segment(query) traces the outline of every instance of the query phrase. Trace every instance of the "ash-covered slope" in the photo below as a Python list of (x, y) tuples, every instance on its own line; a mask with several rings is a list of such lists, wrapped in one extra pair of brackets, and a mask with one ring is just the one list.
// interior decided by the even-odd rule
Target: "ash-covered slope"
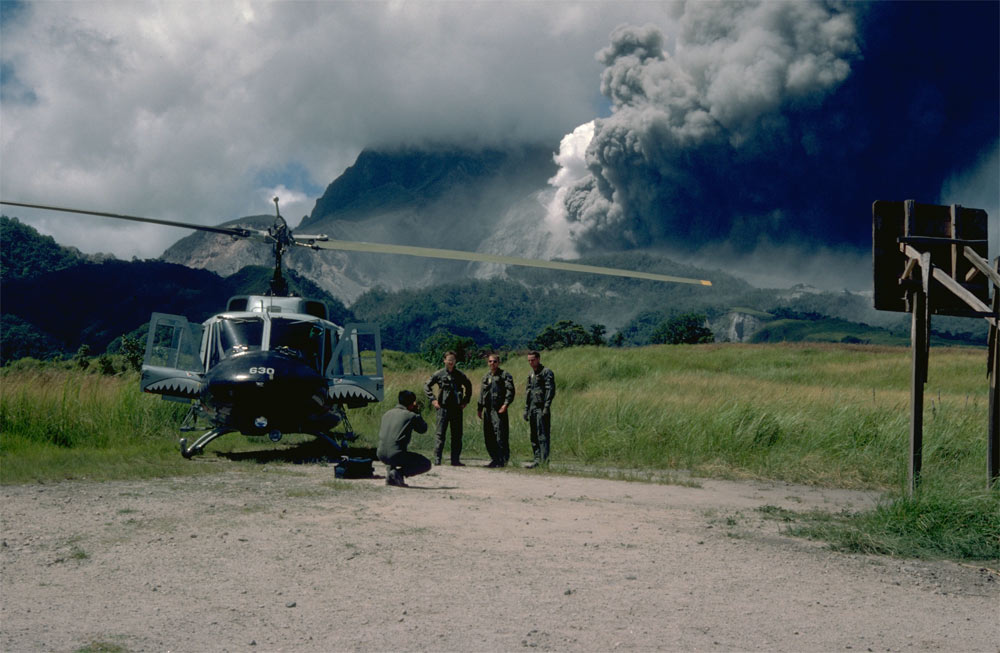
[[(249, 265), (273, 266), (273, 258), (271, 246), (246, 239), (236, 239), (223, 235), (197, 231), (177, 241), (159, 257), (164, 261), (212, 271), (222, 276), (228, 276)], [(259, 229), (266, 229), (272, 225), (275, 219), (273, 215), (258, 215), (245, 217), (223, 223), (219, 226), (232, 227), (241, 226)]]
[[(387, 152), (365, 151), (318, 199), (313, 211), (295, 230), (300, 233), (323, 234), (338, 239), (456, 249), (547, 258), (558, 252), (544, 226), (545, 206), (553, 191), (546, 182), (556, 171), (550, 147), (533, 146), (499, 150), (403, 150)], [(332, 295), (348, 303), (373, 287), (398, 290), (495, 274), (497, 270), (479, 265), (409, 257), (359, 253), (295, 250), (286, 254), (286, 266), (313, 280)], [(271, 249), (264, 245), (198, 232), (183, 239), (163, 253), (164, 260), (227, 274), (249, 264), (268, 264)], [(266, 227), (274, 219), (269, 216), (256, 216), (224, 223)]]

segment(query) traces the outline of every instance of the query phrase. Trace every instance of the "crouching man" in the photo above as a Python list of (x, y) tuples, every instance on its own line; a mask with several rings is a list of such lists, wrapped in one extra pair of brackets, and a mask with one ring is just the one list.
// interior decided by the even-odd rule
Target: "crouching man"
[(387, 465), (386, 484), (399, 487), (407, 487), (403, 478), (427, 472), (433, 467), (429, 459), (417, 453), (407, 451), (413, 431), (424, 434), (429, 426), (421, 416), (416, 400), (416, 396), (412, 391), (404, 390), (398, 394), (398, 405), (390, 409), (383, 415), (380, 427), (377, 457)]

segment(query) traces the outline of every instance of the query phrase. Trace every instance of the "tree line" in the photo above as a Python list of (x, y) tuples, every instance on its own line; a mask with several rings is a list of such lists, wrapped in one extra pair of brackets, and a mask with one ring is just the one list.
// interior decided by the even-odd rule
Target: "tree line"
[[(581, 346), (605, 346), (620, 347), (625, 346), (624, 337), (620, 332), (606, 339), (607, 328), (601, 324), (591, 324), (587, 327), (574, 321), (564, 319), (544, 327), (528, 344), (529, 349), (550, 350)], [(497, 350), (508, 351), (508, 346), (494, 347), (488, 343), (480, 344), (473, 337), (457, 335), (445, 329), (440, 329), (421, 343), (419, 353), (424, 360), (433, 364), (438, 363), (447, 351), (455, 352), (459, 363), (468, 365), (478, 363), (490, 353)], [(697, 344), (714, 342), (714, 335), (707, 325), (707, 318), (704, 314), (686, 313), (662, 321), (653, 332), (651, 344)]]

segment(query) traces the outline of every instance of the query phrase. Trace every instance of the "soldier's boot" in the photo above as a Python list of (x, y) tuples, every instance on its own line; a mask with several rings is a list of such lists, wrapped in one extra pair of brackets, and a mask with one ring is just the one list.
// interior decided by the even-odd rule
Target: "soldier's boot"
[(391, 486), (402, 487), (407, 487), (404, 481), (404, 477), (401, 471), (397, 469), (391, 469), (387, 475), (386, 484)]

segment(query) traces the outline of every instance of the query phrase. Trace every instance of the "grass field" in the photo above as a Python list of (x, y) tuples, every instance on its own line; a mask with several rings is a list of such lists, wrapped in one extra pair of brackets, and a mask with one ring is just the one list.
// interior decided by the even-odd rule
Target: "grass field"
[[(904, 496), (908, 459), (910, 360), (907, 348), (836, 345), (724, 345), (585, 348), (543, 353), (543, 363), (555, 370), (558, 392), (553, 409), (553, 461), (633, 469), (684, 469), (698, 475), (732, 478), (768, 478), (800, 483), (884, 491), (886, 499), (875, 511), (859, 515), (798, 515), (794, 528), (852, 550), (981, 559), (1000, 558), (1000, 490), (986, 491), (987, 384), (984, 349), (933, 348), (926, 397), (922, 491), (912, 498)], [(21, 364), (3, 369), (0, 409), (0, 482), (14, 483), (71, 478), (98, 479), (205, 473), (216, 466), (192, 465), (178, 454), (176, 429), (187, 407), (140, 394), (135, 374), (109, 377), (65, 367)], [(386, 398), (405, 388), (419, 392), (432, 369), (411, 355), (386, 353)], [(374, 446), (380, 416), (392, 401), (350, 413), (363, 445)], [(281, 449), (264, 441), (230, 435), (210, 444), (206, 455)], [(527, 426), (520, 418), (523, 395), (519, 395), (511, 418), (513, 459), (530, 459)], [(474, 410), (465, 412), (466, 453), (474, 458), (486, 456)], [(521, 356), (504, 363), (522, 393), (529, 367)], [(414, 449), (429, 452), (433, 434), (416, 437)], [(485, 369), (468, 371), (475, 388)]]

